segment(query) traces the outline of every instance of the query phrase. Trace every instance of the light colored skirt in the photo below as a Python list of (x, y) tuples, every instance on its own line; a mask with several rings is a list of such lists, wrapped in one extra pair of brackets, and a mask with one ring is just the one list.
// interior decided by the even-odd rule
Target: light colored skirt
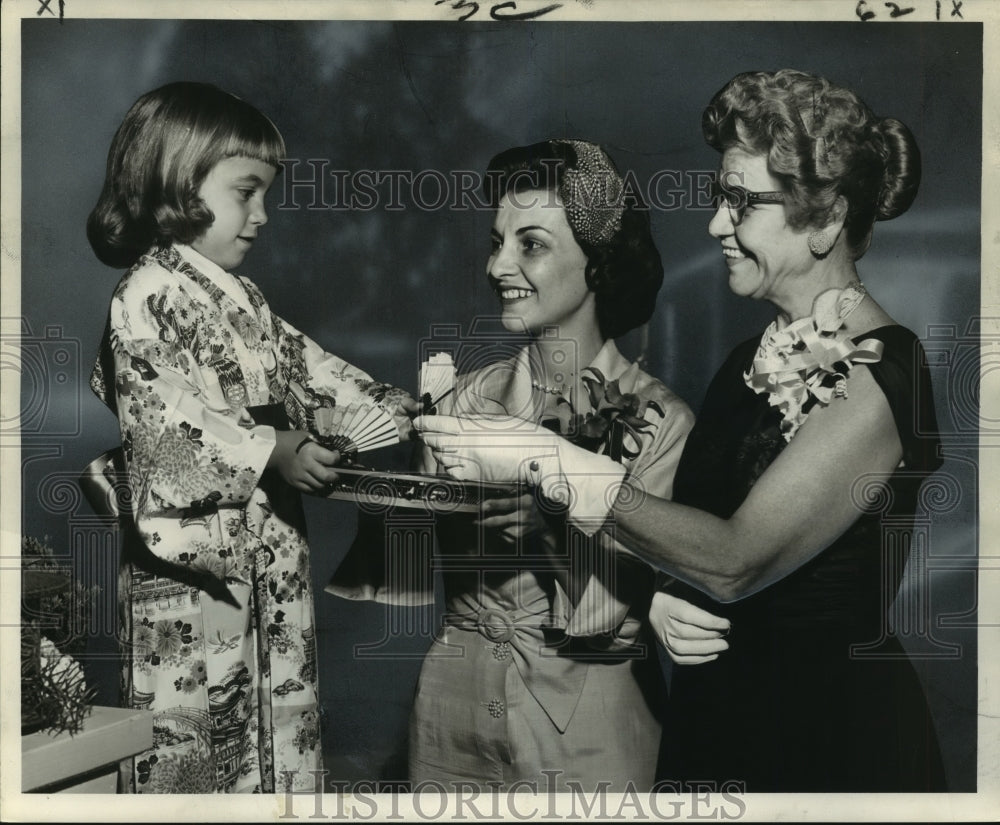
[[(458, 790), (452, 782), (507, 788), (513, 786), (540, 793), (603, 789), (614, 792), (649, 790), (653, 786), (661, 734), (660, 714), (667, 698), (655, 650), (647, 640), (645, 659), (598, 658), (573, 664), (586, 670), (582, 691), (565, 699), (578, 702), (564, 731), (560, 731), (523, 681), (514, 657), (476, 631), (448, 625), (440, 632), (423, 663), (410, 724), (409, 773), (415, 792), (422, 783), (441, 783), (450, 793)], [(532, 667), (544, 666), (544, 655)]]

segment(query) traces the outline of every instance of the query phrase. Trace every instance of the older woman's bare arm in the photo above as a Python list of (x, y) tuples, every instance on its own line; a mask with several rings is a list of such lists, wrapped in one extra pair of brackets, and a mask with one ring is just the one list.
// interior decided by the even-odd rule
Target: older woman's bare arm
[[(836, 399), (828, 407), (815, 409), (786, 448), (757, 481), (741, 507), (728, 520), (646, 494), (642, 507), (621, 508), (613, 520), (617, 539), (652, 564), (683, 579), (723, 602), (743, 598), (797, 569), (842, 534), (861, 515), (852, 491), (858, 479), (868, 474), (890, 474), (898, 465), (903, 451), (888, 402), (868, 370), (860, 367), (850, 375), (848, 399)], [(637, 493), (633, 490), (624, 490), (618, 500)]]

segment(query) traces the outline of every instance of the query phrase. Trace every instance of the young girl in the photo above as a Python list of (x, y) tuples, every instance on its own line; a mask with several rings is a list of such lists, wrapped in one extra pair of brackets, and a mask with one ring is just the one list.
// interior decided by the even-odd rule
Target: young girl
[(154, 747), (123, 764), (120, 789), (132, 792), (271, 792), (289, 787), (312, 789), (321, 765), (312, 584), (301, 506), (295, 490), (310, 491), (336, 478), (337, 455), (309, 438), (305, 410), (290, 389), (291, 383), (343, 403), (382, 403), (393, 412), (402, 437), (408, 435), (408, 397), (331, 354), (274, 315), (253, 283), (229, 273), (240, 264), (266, 222), (264, 199), (286, 150), (276, 127), (252, 106), (210, 85), (176, 82), (146, 94), (133, 105), (112, 141), (103, 191), (88, 223), (88, 237), (99, 259), (110, 266), (131, 268), (117, 286), (91, 387), (119, 417), (136, 531), (125, 547), (120, 582), (124, 704), (154, 711)]

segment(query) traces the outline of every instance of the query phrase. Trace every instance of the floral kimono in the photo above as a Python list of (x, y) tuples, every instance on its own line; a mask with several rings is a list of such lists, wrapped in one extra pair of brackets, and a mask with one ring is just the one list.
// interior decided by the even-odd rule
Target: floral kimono
[(301, 506), (296, 493), (265, 467), (275, 443), (275, 428), (307, 428), (301, 395), (289, 393), (290, 382), (333, 403), (380, 403), (397, 393), (323, 349), (273, 314), (254, 284), (225, 272), (188, 246), (151, 249), (121, 280), (112, 299), (108, 326), (91, 387), (118, 415), (132, 500), (133, 540), (124, 542), (119, 595), (123, 649), (123, 701), (127, 706), (154, 712), (154, 747), (122, 764), (121, 790), (131, 792), (271, 792), (288, 787), (311, 789), (321, 764), (312, 583)]

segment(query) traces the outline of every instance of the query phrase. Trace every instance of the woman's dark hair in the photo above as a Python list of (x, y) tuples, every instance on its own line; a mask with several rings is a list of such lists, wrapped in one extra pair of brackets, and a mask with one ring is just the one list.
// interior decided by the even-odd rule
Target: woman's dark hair
[[(588, 259), (585, 274), (587, 287), (595, 293), (596, 313), (600, 331), (604, 338), (618, 337), (648, 321), (654, 312), (657, 294), (663, 281), (663, 270), (661, 258), (652, 237), (648, 210), (636, 193), (625, 192), (620, 227), (606, 243), (590, 243), (580, 235), (573, 221), (569, 221), (575, 239)], [(549, 140), (526, 146), (511, 148), (495, 156), (489, 163), (484, 184), (488, 201), (495, 209), (507, 193), (537, 190), (559, 193), (567, 170), (579, 170), (577, 151), (570, 141)]]
[(766, 155), (770, 172), (784, 182), (789, 224), (798, 229), (825, 223), (838, 196), (844, 196), (848, 206), (845, 227), (847, 241), (855, 259), (867, 250), (874, 221), (894, 218), (907, 210), (917, 194), (921, 175), (920, 153), (913, 136), (905, 125), (894, 118), (879, 118), (850, 90), (833, 85), (825, 78), (787, 69), (772, 73), (752, 72), (738, 75), (713, 97), (702, 117), (705, 140), (720, 153), (735, 145), (755, 154)]
[(207, 83), (179, 82), (165, 85), (140, 97), (131, 107), (114, 137), (108, 155), (106, 176), (101, 195), (87, 222), (87, 236), (97, 257), (107, 265), (119, 268), (129, 267), (154, 244), (191, 243), (211, 225), (214, 217), (197, 193), (209, 171), (222, 159), (239, 156), (261, 160), (279, 169), (285, 150), (283, 139), (273, 123), (250, 104)]

